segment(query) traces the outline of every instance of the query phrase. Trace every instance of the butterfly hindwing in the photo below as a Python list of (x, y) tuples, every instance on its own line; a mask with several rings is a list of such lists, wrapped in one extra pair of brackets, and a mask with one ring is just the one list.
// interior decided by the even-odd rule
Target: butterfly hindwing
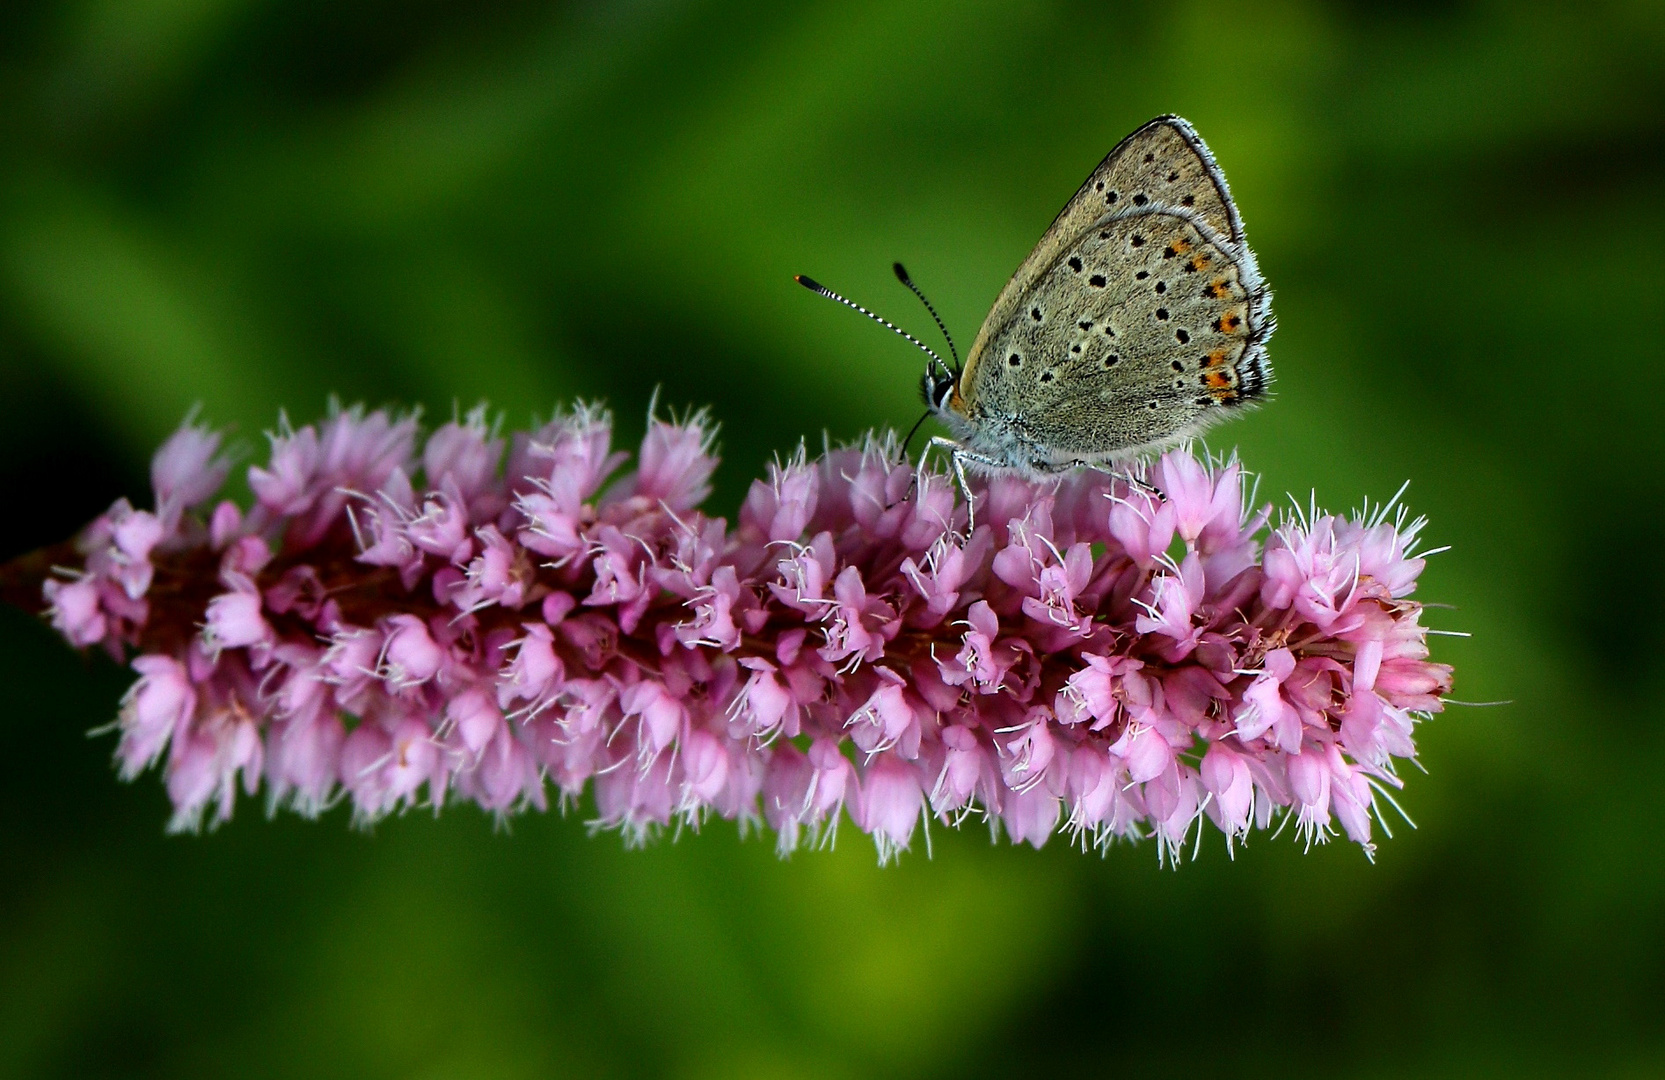
[(1251, 257), (1184, 213), (1140, 207), (1104, 215), (1038, 273), (1021, 306), (987, 336), (987, 353), (970, 395), (985, 424), (1006, 425), (1020, 441), (1046, 449), (1051, 460), (1092, 459), (1156, 446), (1195, 432), (1224, 417), (1228, 408), (1256, 398), (1266, 385), (1264, 292)]

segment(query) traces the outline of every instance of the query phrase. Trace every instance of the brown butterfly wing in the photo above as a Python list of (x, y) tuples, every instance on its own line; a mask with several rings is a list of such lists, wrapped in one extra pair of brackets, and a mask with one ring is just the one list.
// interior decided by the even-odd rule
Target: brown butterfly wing
[(1107, 215), (1060, 253), (1023, 294), (1025, 304), (989, 336), (988, 359), (978, 371), (974, 401), (982, 427), (1005, 432), (1044, 461), (1101, 460), (1158, 447), (1203, 430), (1261, 394), (1269, 377), (1264, 350), (1267, 323), (1263, 289), (1251, 257), (1190, 217), (1165, 210), (1144, 208)]
[(1242, 246), (1243, 238), (1241, 223), (1223, 177), (1206, 145), (1186, 121), (1174, 115), (1153, 119), (1127, 137), (1106, 156), (1062, 210), (999, 295), (970, 350), (961, 382), (962, 395), (975, 386), (974, 377), (994, 334), (1010, 322), (1024, 296), (1053, 264), (1107, 213), (1146, 206), (1178, 208), (1194, 216), (1230, 245)]

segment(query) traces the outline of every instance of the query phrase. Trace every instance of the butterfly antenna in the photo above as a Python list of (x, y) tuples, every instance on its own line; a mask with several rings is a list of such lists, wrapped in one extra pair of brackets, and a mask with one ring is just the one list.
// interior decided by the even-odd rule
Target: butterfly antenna
[(822, 296), (842, 304), (869, 318), (894, 332), (916, 346), (946, 370), (947, 365), (940, 355), (918, 339), (880, 316), (823, 286), (805, 275), (794, 275), (794, 280), (804, 287)]
[(954, 370), (957, 376), (961, 369), (961, 364), (957, 349), (943, 320), (920, 288), (912, 281), (905, 268), (900, 262), (894, 262), (893, 271), (898, 280), (917, 296), (935, 321), (947, 344), (954, 361)]

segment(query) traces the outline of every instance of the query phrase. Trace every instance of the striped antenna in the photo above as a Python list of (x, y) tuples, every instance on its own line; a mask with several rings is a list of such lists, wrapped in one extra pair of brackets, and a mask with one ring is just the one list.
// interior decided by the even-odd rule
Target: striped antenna
[(804, 287), (822, 296), (842, 304), (871, 319), (902, 337), (924, 352), (939, 366), (945, 370), (951, 370), (941, 356), (917, 338), (880, 316), (827, 288), (805, 275), (794, 275), (794, 280)]
[(957, 376), (961, 369), (961, 362), (951, 336), (939, 314), (920, 288), (912, 281), (905, 268), (900, 262), (894, 262), (893, 271), (900, 282), (913, 292), (927, 309), (943, 336), (954, 359), (954, 371)]

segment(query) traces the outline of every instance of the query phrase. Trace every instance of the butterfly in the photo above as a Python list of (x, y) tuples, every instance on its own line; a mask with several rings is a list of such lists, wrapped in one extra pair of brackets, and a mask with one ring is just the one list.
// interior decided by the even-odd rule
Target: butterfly
[(915, 337), (803, 276), (799, 283), (866, 314), (907, 338), (930, 355), (921, 385), (927, 406), (953, 436), (931, 440), (949, 450), (957, 470), (1020, 474), (1035, 479), (1085, 466), (1099, 468), (1161, 450), (1202, 432), (1265, 396), (1272, 377), (1265, 346), (1274, 329), (1270, 294), (1244, 236), (1240, 216), (1216, 160), (1188, 122), (1170, 114), (1156, 118), (1129, 135), (1106, 156), (1062, 210), (1001, 292), (962, 364), (936, 311), (898, 263), (897, 276), (921, 298), (949, 342), (952, 366)]

